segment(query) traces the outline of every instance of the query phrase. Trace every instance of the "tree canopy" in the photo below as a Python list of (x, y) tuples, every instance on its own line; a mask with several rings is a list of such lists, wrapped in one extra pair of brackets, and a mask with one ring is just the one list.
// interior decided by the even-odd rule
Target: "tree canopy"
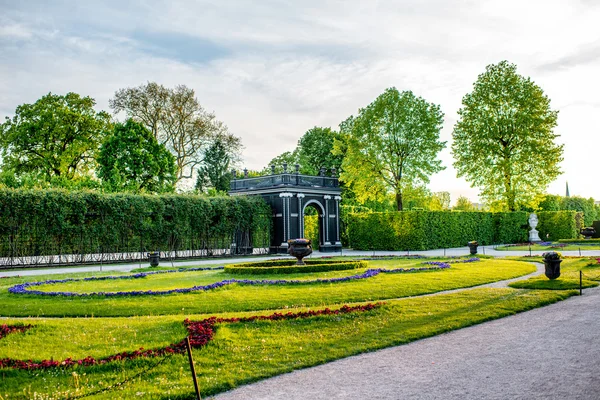
[(204, 152), (217, 138), (226, 145), (230, 151), (239, 153), (242, 147), (240, 139), (228, 132), (226, 125), (216, 119), (214, 114), (206, 111), (200, 104), (195, 95), (194, 90), (184, 85), (179, 85), (174, 88), (167, 88), (154, 82), (132, 88), (119, 89), (108, 103), (115, 113), (124, 112), (127, 116), (142, 124), (151, 131), (158, 142), (164, 145), (175, 157), (177, 169), (176, 177), (178, 182), (183, 179), (191, 178), (197, 167), (203, 162)]
[(5, 123), (0, 126), (2, 153), (3, 157), (2, 166), (4, 171), (12, 171), (17, 175), (28, 174), (47, 181), (57, 177), (72, 179), (87, 175), (95, 166), (95, 157), (101, 142), (111, 129), (111, 119), (108, 113), (94, 111), (95, 100), (90, 97), (83, 97), (75, 93), (68, 93), (63, 96), (49, 93), (32, 104), (25, 104), (18, 106), (12, 119), (6, 118)]
[(287, 151), (282, 153), (271, 160), (268, 165), (263, 168), (262, 173), (264, 175), (271, 174), (271, 165), (275, 166), (275, 173), (283, 173), (283, 164), (287, 164), (287, 168), (288, 172), (294, 171), (294, 166), (299, 163), (298, 149), (297, 148), (292, 151)]
[(345, 152), (340, 179), (351, 187), (356, 194), (359, 201), (363, 202), (384, 191), (394, 193), (398, 211), (403, 209), (402, 191), (406, 186), (428, 183), (431, 175), (444, 169), (436, 154), (445, 147), (445, 142), (438, 140), (443, 121), (443, 114), (438, 105), (432, 104), (408, 91), (399, 92), (396, 88), (389, 88), (374, 101), (365, 108), (360, 110), (356, 117), (351, 117), (340, 125), (343, 140), (336, 140), (334, 147), (335, 154), (340, 155)]
[(457, 200), (455, 205), (451, 208), (454, 210), (459, 211), (475, 211), (475, 207), (472, 203), (467, 197), (463, 196), (459, 196)]
[(343, 155), (338, 154), (334, 155), (332, 152), (335, 139), (340, 137), (339, 133), (333, 131), (328, 127), (319, 127), (315, 126), (307, 131), (301, 138), (298, 143), (298, 160), (300, 167), (302, 173), (310, 175), (318, 175), (321, 168), (329, 170), (334, 168), (339, 171), (342, 163)]
[(127, 191), (156, 193), (172, 191), (176, 180), (176, 169), (174, 156), (162, 145), (158, 143), (150, 131), (141, 124), (129, 119), (123, 124), (116, 124), (112, 135), (108, 137), (101, 147), (98, 159), (98, 177), (106, 183), (109, 189), (116, 191)]
[(563, 146), (555, 143), (557, 136), (552, 132), (557, 122), (557, 112), (550, 109), (550, 101), (541, 88), (529, 79), (517, 74), (515, 65), (506, 61), (486, 66), (486, 71), (480, 75), (474, 84), (473, 91), (464, 96), (462, 101), (463, 107), (458, 111), (459, 119), (454, 127), (453, 136), (452, 152), (455, 159), (454, 166), (459, 177), (465, 177), (473, 187), (477, 187), (481, 190), (480, 196), (490, 203), (502, 200), (506, 209), (513, 211), (535, 199), (536, 195), (544, 192), (547, 186), (551, 182), (561, 173), (559, 164), (562, 160)]
[(229, 183), (232, 177), (229, 170), (232, 160), (232, 156), (223, 142), (217, 139), (205, 152), (202, 165), (198, 170), (196, 185), (196, 189), (202, 191), (210, 188), (221, 192), (229, 190)]

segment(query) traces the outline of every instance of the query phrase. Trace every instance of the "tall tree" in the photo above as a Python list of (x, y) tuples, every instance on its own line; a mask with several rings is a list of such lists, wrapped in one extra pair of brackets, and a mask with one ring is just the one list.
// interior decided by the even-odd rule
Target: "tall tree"
[(68, 93), (63, 96), (49, 93), (32, 104), (25, 104), (18, 106), (12, 119), (7, 118), (4, 124), (0, 125), (3, 170), (12, 170), (16, 175), (33, 174), (47, 181), (56, 176), (70, 179), (88, 174), (95, 166), (94, 160), (100, 143), (111, 128), (110, 114), (103, 112), (98, 112), (94, 109), (95, 101), (90, 97), (83, 97), (75, 93)]
[(436, 192), (432, 194), (429, 206), (429, 210), (434, 211), (441, 211), (450, 209), (450, 204), (451, 200), (450, 193), (446, 191)]
[(227, 144), (228, 148), (239, 153), (241, 149), (241, 142), (239, 138), (229, 133), (226, 125), (216, 119), (215, 114), (205, 111), (195, 96), (194, 90), (184, 85), (179, 85), (171, 89), (152, 82), (137, 87), (121, 89), (116, 92), (114, 98), (109, 101), (109, 105), (115, 113), (124, 112), (130, 118), (145, 125), (152, 133), (159, 143), (165, 145), (170, 152), (175, 156), (177, 168), (177, 181), (191, 178), (197, 166), (201, 164), (204, 156), (204, 152), (216, 138)]
[(213, 188), (217, 191), (225, 191), (229, 190), (229, 183), (232, 177), (229, 171), (232, 161), (233, 156), (228, 150), (225, 143), (218, 139), (205, 151), (202, 165), (198, 170), (196, 185), (196, 189), (202, 191), (209, 188)]
[(329, 170), (334, 168), (339, 171), (342, 163), (343, 155), (334, 155), (332, 152), (335, 139), (340, 138), (339, 133), (333, 131), (329, 128), (317, 127), (315, 126), (307, 131), (301, 138), (298, 143), (298, 159), (302, 173), (310, 175), (317, 175), (322, 167)]
[(275, 173), (283, 173), (283, 164), (287, 164), (287, 168), (288, 172), (293, 172), (295, 164), (299, 164), (298, 147), (292, 151), (286, 151), (272, 159), (267, 166), (264, 167), (261, 174), (266, 175), (271, 174), (271, 165), (275, 166)]
[(455, 160), (454, 165), (459, 177), (465, 177), (473, 187), (477, 187), (481, 190), (480, 196), (488, 202), (502, 200), (507, 210), (516, 210), (519, 206), (528, 203), (539, 194), (561, 173), (559, 164), (562, 160), (563, 146), (555, 143), (557, 136), (553, 132), (557, 119), (557, 112), (550, 109), (550, 101), (541, 88), (529, 79), (517, 74), (515, 65), (503, 60), (498, 64), (488, 65), (484, 73), (480, 75), (474, 85), (473, 91), (462, 98), (463, 107), (458, 112), (460, 118), (454, 128), (452, 150)]
[(572, 210), (582, 212), (584, 215), (584, 222), (585, 226), (591, 226), (593, 222), (597, 219), (597, 215), (596, 211), (595, 202), (593, 198), (586, 199), (582, 197), (578, 196), (574, 196), (566, 197), (567, 196), (561, 198), (561, 210)]
[(341, 124), (341, 131), (346, 133), (343, 141), (336, 141), (335, 153), (340, 155), (342, 145), (346, 151), (342, 166), (341, 180), (350, 185), (357, 195), (359, 201), (370, 199), (376, 186), (392, 192), (395, 196), (397, 210), (403, 210), (402, 192), (405, 186), (429, 182), (429, 176), (444, 169), (437, 157), (438, 152), (445, 147), (445, 143), (438, 140), (443, 121), (443, 114), (438, 105), (432, 104), (408, 91), (399, 92), (396, 88), (389, 88), (367, 107), (360, 110), (357, 117), (352, 117)]
[(454, 210), (459, 211), (475, 211), (475, 207), (469, 198), (468, 198), (464, 196), (459, 196), (457, 200), (455, 205), (451, 208)]
[(155, 193), (172, 191), (176, 180), (176, 169), (174, 156), (162, 145), (158, 143), (150, 131), (142, 124), (129, 119), (123, 124), (117, 124), (112, 135), (108, 137), (101, 147), (98, 159), (99, 166), (97, 175), (112, 191), (125, 191)]

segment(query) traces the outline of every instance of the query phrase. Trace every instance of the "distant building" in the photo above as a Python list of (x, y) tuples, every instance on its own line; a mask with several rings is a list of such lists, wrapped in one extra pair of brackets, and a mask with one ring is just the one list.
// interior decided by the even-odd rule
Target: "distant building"
[(569, 189), (568, 184), (568, 180), (566, 183), (566, 192), (565, 197), (570, 197)]

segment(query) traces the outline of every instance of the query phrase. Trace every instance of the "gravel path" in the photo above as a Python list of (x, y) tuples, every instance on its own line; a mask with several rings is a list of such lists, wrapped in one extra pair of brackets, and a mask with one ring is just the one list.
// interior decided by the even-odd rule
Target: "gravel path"
[(585, 289), (584, 294), (552, 305), (400, 346), (360, 355), (275, 377), (216, 396), (214, 400), (261, 399), (444, 399), (570, 399), (595, 400), (600, 398), (600, 288)]

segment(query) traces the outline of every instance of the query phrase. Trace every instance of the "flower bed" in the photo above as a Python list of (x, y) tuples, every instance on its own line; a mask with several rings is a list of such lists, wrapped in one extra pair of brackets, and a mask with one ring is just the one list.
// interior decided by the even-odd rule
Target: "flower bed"
[[(28, 289), (31, 287), (52, 284), (85, 280), (118, 279), (124, 279), (139, 278), (153, 274), (179, 271), (159, 271), (119, 277), (107, 277), (75, 279), (72, 278), (60, 280), (50, 280), (38, 282), (27, 282), (10, 287), (8, 291), (13, 294), (30, 294), (46, 296), (85, 297), (96, 296), (109, 297), (128, 296), (151, 295), (163, 295), (181, 293), (186, 293), (211, 290), (235, 283), (247, 285), (279, 285), (333, 283), (364, 279), (373, 277), (381, 273), (405, 273), (436, 270), (450, 268), (450, 264), (446, 262), (437, 261), (423, 262), (432, 267), (420, 267), (389, 269), (369, 269), (361, 274), (344, 277), (307, 280), (264, 280), (230, 279), (224, 280), (207, 285), (201, 285), (188, 288), (184, 288), (165, 290), (161, 290), (105, 292), (92, 292), (88, 293), (66, 292), (59, 291), (47, 292)], [(203, 269), (188, 269), (185, 271), (200, 270), (211, 270), (211, 268)], [(457, 260), (457, 262), (472, 262), (468, 260)]]
[(0, 339), (1, 339), (9, 334), (18, 332), (22, 332), (21, 333), (26, 331), (32, 327), (32, 325), (11, 325), (4, 324), (0, 325)]
[[(274, 313), (270, 315), (224, 318), (211, 317), (200, 321), (191, 321), (187, 319), (183, 322), (188, 331), (188, 338), (192, 347), (198, 348), (207, 344), (214, 336), (217, 323), (242, 323), (260, 320), (270, 320), (274, 321), (306, 318), (324, 315), (334, 315), (369, 311), (379, 307), (385, 303), (378, 302), (352, 307), (345, 305), (339, 309), (333, 310), (326, 308), (321, 310), (292, 313)], [(129, 360), (142, 357), (154, 357), (184, 353), (186, 349), (185, 338), (179, 342), (162, 348), (145, 350), (141, 348), (135, 351), (123, 352), (97, 359), (90, 356), (76, 360), (69, 358), (61, 361), (55, 360), (44, 360), (35, 362), (31, 360), (19, 360), (8, 358), (0, 359), (0, 368), (8, 368), (30, 370), (54, 368), (61, 367), (65, 368), (77, 365), (88, 366), (105, 364), (112, 361)]]
[(376, 260), (384, 260), (415, 259), (419, 259), (428, 258), (425, 256), (416, 254), (414, 255), (403, 255), (399, 256), (393, 255), (377, 255), (356, 259), (359, 260), (373, 261)]
[(327, 260), (315, 259), (304, 259), (305, 265), (297, 265), (295, 260), (279, 260), (254, 263), (235, 264), (227, 265), (224, 270), (226, 273), (239, 274), (284, 274), (299, 273), (320, 272), (346, 270), (361, 268), (365, 268), (369, 265), (364, 261)]

